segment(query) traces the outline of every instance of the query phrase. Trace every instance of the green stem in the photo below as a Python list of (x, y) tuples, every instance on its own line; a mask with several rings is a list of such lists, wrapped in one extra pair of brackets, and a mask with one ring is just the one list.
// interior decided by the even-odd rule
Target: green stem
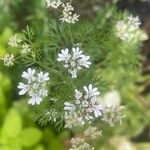
[(70, 35), (71, 41), (73, 46), (74, 42), (72, 33), (71, 26), (68, 24), (67, 24), (69, 33)]
[(14, 59), (17, 60), (21, 58), (22, 56), (23, 55), (20, 55)]

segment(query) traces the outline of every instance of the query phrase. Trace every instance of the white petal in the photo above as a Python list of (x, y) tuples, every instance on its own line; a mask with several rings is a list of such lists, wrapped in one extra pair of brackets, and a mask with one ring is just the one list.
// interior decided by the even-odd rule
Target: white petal
[(58, 57), (62, 58), (60, 57), (62, 57), (63, 59), (64, 55), (60, 53), (59, 52)]
[(36, 104), (39, 105), (41, 103), (42, 99), (41, 97), (37, 96), (36, 99)]
[(29, 77), (27, 72), (24, 71), (22, 75), (23, 78), (28, 79), (28, 77)]
[(88, 93), (89, 92), (87, 87), (85, 85), (84, 88), (83, 86), (84, 90)]
[(35, 99), (33, 97), (29, 99), (31, 100), (28, 101), (28, 104), (35, 105)]
[(26, 89), (22, 89), (19, 93), (19, 95), (23, 95), (28, 91)]
[(64, 58), (57, 58), (57, 61), (64, 61)]
[(20, 88), (21, 90), (19, 93), (19, 95), (23, 95), (27, 92), (29, 87), (27, 86), (29, 85), (26, 85), (20, 82), (18, 86), (19, 90)]
[(92, 84), (90, 84), (89, 86), (89, 90), (91, 93), (92, 89)]
[(100, 111), (97, 109), (94, 111), (95, 117), (97, 117), (102, 115), (101, 111)]

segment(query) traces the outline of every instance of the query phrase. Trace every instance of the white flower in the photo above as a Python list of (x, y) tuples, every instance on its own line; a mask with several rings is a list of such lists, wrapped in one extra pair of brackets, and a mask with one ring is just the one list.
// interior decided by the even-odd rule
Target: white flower
[(81, 116), (77, 116), (79, 115), (75, 112), (71, 112), (73, 111), (69, 112), (65, 112), (64, 118), (65, 120), (65, 128), (69, 128), (70, 129), (74, 127), (81, 126), (82, 127), (85, 123), (82, 117)]
[(73, 70), (69, 69), (68, 72), (71, 74), (72, 78), (77, 78), (77, 71), (79, 70), (75, 69)]
[[(86, 92), (83, 93), (75, 89), (75, 96), (74, 94), (75, 99), (73, 101), (67, 102), (64, 103), (65, 107), (64, 106), (65, 114), (65, 120), (66, 126), (67, 128), (71, 128), (77, 126), (81, 126), (81, 127), (86, 123), (91, 124), (92, 120), (96, 119), (98, 117), (102, 116), (102, 112), (104, 108), (102, 105), (98, 104), (96, 100), (96, 96), (100, 94), (101, 93), (97, 91), (97, 88), (92, 88), (94, 87), (90, 84), (88, 87), (88, 88), (84, 86), (84, 88)], [(76, 124), (74, 123), (77, 122)]]
[(89, 67), (91, 64), (90, 60), (89, 62), (90, 57), (88, 56), (86, 56), (84, 55), (82, 49), (81, 51), (79, 47), (75, 48), (73, 47), (71, 52), (68, 51), (70, 50), (66, 48), (65, 50), (63, 49), (62, 48), (61, 53), (58, 54), (57, 62), (58, 61), (63, 62), (63, 66), (68, 69), (68, 73), (71, 74), (72, 78), (77, 78), (77, 74), (79, 70), (81, 70), (83, 68), (89, 68)]
[(34, 77), (35, 71), (36, 70), (29, 68), (28, 67), (27, 72), (23, 71), (22, 77), (28, 80), (28, 83), (30, 83), (35, 80), (35, 75)]
[(8, 66), (13, 66), (14, 64), (15, 58), (14, 60), (14, 55), (12, 54), (7, 54), (4, 56), (5, 57), (1, 59), (4, 61), (4, 65), (10, 67)]
[(74, 111), (76, 109), (75, 105), (72, 104), (68, 102), (66, 102), (64, 103), (65, 107), (64, 105), (64, 110)]
[(83, 51), (82, 50), (81, 51), (79, 47), (75, 48), (73, 46), (72, 50), (73, 54), (73, 59), (77, 59), (83, 57), (85, 55), (82, 55)]
[(94, 147), (91, 147), (91, 145), (85, 142), (83, 143), (80, 142), (79, 144), (74, 144), (73, 143), (72, 148), (68, 149), (71, 150), (94, 150)]
[(63, 3), (59, 0), (46, 0), (47, 6), (47, 7), (51, 7), (55, 9), (56, 9)]
[(102, 105), (100, 105), (94, 104), (90, 109), (90, 111), (94, 112), (94, 114), (96, 118), (100, 116), (102, 116), (102, 112), (103, 108)]
[(62, 5), (63, 9), (63, 15), (60, 19), (61, 21), (74, 24), (77, 20), (78, 22), (79, 15), (78, 15), (75, 13), (73, 14), (74, 9), (70, 3), (67, 3)]
[(117, 29), (116, 33), (117, 37), (124, 41), (128, 40), (129, 35), (127, 31), (128, 27), (127, 23), (126, 22), (121, 20), (122, 21), (118, 21), (116, 25), (116, 31)]
[(22, 45), (21, 53), (23, 54), (27, 54), (31, 52), (31, 50), (30, 45), (29, 45), (25, 43)]
[(83, 87), (86, 93), (86, 96), (84, 97), (89, 98), (94, 97), (99, 95), (100, 93), (97, 88), (93, 88), (92, 84), (91, 83), (88, 87), (86, 86)]
[(72, 147), (68, 150), (94, 150), (93, 146), (92, 148), (88, 143), (86, 143), (84, 138), (76, 137), (70, 139), (72, 140), (70, 141), (72, 145)]
[(91, 62), (87, 60), (91, 59), (90, 58), (89, 56), (82, 55), (81, 59), (79, 60), (79, 64), (83, 67), (89, 68), (89, 67), (91, 64)]
[(47, 6), (47, 7), (51, 7), (55, 9), (58, 9), (59, 6), (62, 6), (63, 9), (62, 14), (59, 20), (62, 20), (60, 21), (68, 23), (73, 24), (77, 21), (78, 21), (79, 15), (78, 15), (75, 13), (73, 13), (74, 9), (71, 4), (71, 2), (69, 3), (62, 3), (61, 0), (46, 0)]
[(84, 143), (77, 148), (80, 150), (94, 150), (94, 147), (91, 147), (91, 145), (87, 143)]
[(39, 97), (36, 93), (35, 95), (31, 95), (33, 96), (29, 99), (28, 104), (35, 105), (35, 104), (39, 105), (42, 101), (42, 99), (40, 95)]
[(131, 31), (135, 31), (133, 30), (138, 29), (141, 24), (141, 23), (138, 16), (134, 17), (131, 15), (128, 17), (128, 24), (130, 28), (128, 29)]
[(19, 36), (16, 34), (10, 38), (8, 44), (9, 45), (12, 47), (18, 47), (20, 42), (21, 42), (21, 39), (17, 37)]
[(23, 95), (27, 93), (30, 98), (28, 102), (29, 104), (33, 105), (37, 104), (38, 106), (42, 101), (48, 94), (47, 83), (48, 80), (49, 82), (49, 74), (47, 73), (44, 74), (42, 71), (40, 73), (36, 73), (36, 71), (34, 69), (28, 68), (26, 73), (25, 70), (22, 75), (23, 78), (27, 80), (26, 84), (25, 84), (21, 82), (19, 83), (18, 87), (20, 90), (19, 95)]
[(29, 89), (29, 85), (23, 84), (25, 83), (20, 82), (18, 86), (19, 90), (20, 88), (21, 90), (19, 93), (19, 95), (24, 95)]
[(38, 82), (41, 82), (42, 83), (49, 80), (50, 78), (49, 77), (49, 73), (45, 73), (45, 74), (41, 71), (38, 75)]
[(75, 90), (75, 97), (77, 100), (81, 99), (83, 94), (81, 92), (76, 89)]
[(78, 145), (86, 141), (82, 138), (78, 137), (74, 138), (71, 138), (71, 142), (70, 140), (71, 144), (75, 144)]
[(122, 103), (121, 102), (120, 93), (119, 95), (118, 91), (112, 90), (114, 91), (107, 92), (103, 97), (99, 97), (98, 96), (97, 101), (103, 108), (101, 110), (102, 114), (101, 119), (107, 123), (112, 127), (116, 124), (115, 123), (119, 122), (121, 125), (122, 118), (126, 117), (124, 116), (126, 115), (122, 115), (122, 111), (124, 107), (119, 105)]
[(63, 62), (68, 63), (69, 60), (71, 56), (69, 53), (69, 49), (65, 48), (67, 49), (63, 49), (62, 48), (61, 53), (58, 54), (58, 58), (57, 61), (65, 61)]
[(84, 135), (90, 137), (92, 139), (98, 138), (97, 137), (102, 135), (102, 131), (98, 131), (98, 128), (96, 127), (89, 127), (84, 131)]
[(102, 118), (102, 120), (109, 124), (111, 127), (114, 127), (116, 123), (118, 123), (122, 124), (122, 118), (126, 117), (124, 116), (126, 115), (122, 115), (122, 111), (124, 108), (124, 106), (113, 106), (111, 107), (105, 107), (105, 108), (102, 113), (103, 113)]
[[(145, 35), (147, 34), (138, 27), (141, 25), (141, 22), (140, 22), (138, 17), (133, 17), (131, 14), (130, 16), (126, 18), (123, 20), (119, 20), (117, 23), (115, 29), (116, 27), (116, 36), (120, 39), (125, 42), (129, 42), (136, 43), (136, 42), (145, 40), (148, 38)], [(142, 36), (143, 34), (143, 38)]]

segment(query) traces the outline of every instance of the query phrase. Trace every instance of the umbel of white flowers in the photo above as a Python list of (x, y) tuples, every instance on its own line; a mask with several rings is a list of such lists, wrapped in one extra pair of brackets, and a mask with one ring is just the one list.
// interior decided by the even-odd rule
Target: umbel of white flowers
[(17, 34), (13, 35), (15, 36), (10, 37), (8, 44), (9, 46), (14, 47), (18, 47), (21, 41), (21, 40)]
[(72, 78), (77, 78), (77, 72), (83, 68), (90, 68), (88, 67), (92, 64), (91, 63), (89, 60), (90, 58), (91, 57), (87, 56), (84, 55), (82, 49), (81, 51), (79, 47), (75, 48), (72, 48), (72, 49), (70, 52), (68, 48), (64, 49), (61, 50), (61, 53), (58, 54), (58, 58), (57, 61), (62, 62), (63, 62), (63, 66), (69, 70), (67, 71), (71, 74)]
[(76, 137), (77, 138), (72, 138), (71, 141), (72, 147), (68, 150), (94, 150), (94, 147), (93, 147), (89, 144), (86, 142), (84, 138)]
[[(28, 43), (22, 43), (24, 44), (21, 43), (22, 41), (16, 33), (14, 36), (10, 37), (8, 44), (11, 48), (17, 48), (21, 49), (21, 53), (22, 55), (26, 55), (30, 53), (31, 52), (31, 48), (30, 45), (26, 44)], [(12, 54), (7, 54), (9, 53), (5, 54), (3, 58), (0, 58), (4, 61), (4, 65), (10, 67), (14, 65), (15, 61), (15, 56)]]
[(31, 51), (30, 45), (29, 45), (25, 43), (21, 46), (21, 54), (24, 54), (22, 55), (30, 53)]
[(71, 6), (71, 2), (69, 3), (63, 3), (62, 1), (58, 0), (46, 0), (47, 5), (48, 9), (49, 7), (55, 9), (57, 9), (61, 6), (63, 10), (62, 9), (62, 14), (59, 20), (62, 20), (60, 21), (68, 23), (70, 24), (74, 24), (77, 20), (78, 22), (79, 15), (78, 15), (75, 13), (73, 13), (74, 9), (72, 5)]
[(116, 25), (115, 27), (116, 29), (116, 36), (123, 41), (128, 42), (134, 42), (147, 40), (148, 38), (147, 34), (142, 30), (138, 27), (142, 24), (141, 23), (138, 17), (134, 17), (131, 15), (129, 16), (123, 20), (119, 20)]
[(90, 144), (87, 143), (85, 139), (86, 139), (87, 137), (88, 141), (94, 139), (96, 139), (99, 135), (100, 137), (102, 132), (97, 129), (99, 128), (95, 127), (91, 127), (91, 126), (87, 128), (84, 132), (84, 138), (82, 137), (75, 137), (71, 138), (71, 141), (70, 141), (72, 145), (70, 149), (68, 150), (86, 150), (84, 149), (89, 150), (94, 150), (94, 146), (93, 148)]
[(46, 0), (47, 6), (47, 7), (51, 7), (55, 9), (56, 9), (63, 3), (59, 0)]
[(24, 71), (22, 75), (22, 76), (26, 81), (26, 83), (25, 83), (20, 82), (18, 86), (18, 87), (20, 90), (19, 95), (23, 95), (27, 93), (28, 94), (30, 98), (28, 102), (29, 104), (33, 105), (37, 104), (38, 106), (44, 98), (48, 95), (47, 82), (50, 78), (49, 79), (49, 74), (47, 73), (44, 74), (42, 71), (38, 73), (33, 69), (29, 68), (28, 67), (27, 72)]
[(21, 49), (21, 54), (24, 54), (22, 55), (30, 53), (31, 51), (30, 45), (26, 44), (28, 43), (23, 43), (22, 45), (22, 41), (16, 33), (14, 36), (10, 37), (8, 44), (10, 46), (13, 48), (15, 47)]
[(70, 3), (67, 3), (62, 5), (63, 9), (63, 15), (60, 19), (61, 21), (74, 24), (77, 20), (78, 22), (79, 14), (78, 16), (75, 12), (73, 15), (72, 11), (74, 11), (74, 9)]
[(68, 101), (64, 103), (65, 117), (65, 123), (66, 123), (65, 127), (68, 128), (72, 128), (77, 126), (81, 126), (82, 127), (85, 123), (89, 123), (89, 124), (96, 118), (101, 116), (102, 114), (103, 106), (97, 103), (96, 96), (98, 96), (100, 93), (97, 88), (92, 86), (92, 84), (88, 85), (90, 86), (85, 86), (83, 87), (84, 91), (85, 92), (81, 92), (76, 89), (75, 92), (75, 100), (68, 102)]
[(14, 60), (15, 62), (14, 55), (12, 54), (5, 54), (4, 58), (1, 59), (4, 61), (4, 65), (9, 67), (14, 65)]

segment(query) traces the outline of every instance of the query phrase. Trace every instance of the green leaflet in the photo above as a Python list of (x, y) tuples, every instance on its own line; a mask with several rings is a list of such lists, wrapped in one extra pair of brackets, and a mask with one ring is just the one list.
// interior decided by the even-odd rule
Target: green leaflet
[(42, 138), (42, 134), (40, 130), (32, 127), (28, 127), (30, 128), (23, 129), (20, 135), (20, 140), (22, 145), (28, 147), (30, 147), (38, 143), (41, 139)]
[(12, 138), (17, 137), (20, 133), (22, 129), (22, 120), (20, 115), (16, 109), (14, 108), (12, 108), (12, 110), (11, 108), (6, 116), (3, 127), (2, 128), (2, 136), (7, 136), (5, 137)]
[[(37, 144), (38, 144), (42, 137), (42, 132), (38, 129), (34, 127), (30, 127), (23, 129), (21, 128), (23, 128), (22, 124), (22, 120), (21, 115), (16, 108), (11, 108), (6, 115), (2, 128), (0, 128), (0, 150), (21, 150), (25, 148), (23, 147), (32, 147)], [(42, 148), (43, 147), (39, 146), (35, 148), (38, 150), (42, 150)]]

